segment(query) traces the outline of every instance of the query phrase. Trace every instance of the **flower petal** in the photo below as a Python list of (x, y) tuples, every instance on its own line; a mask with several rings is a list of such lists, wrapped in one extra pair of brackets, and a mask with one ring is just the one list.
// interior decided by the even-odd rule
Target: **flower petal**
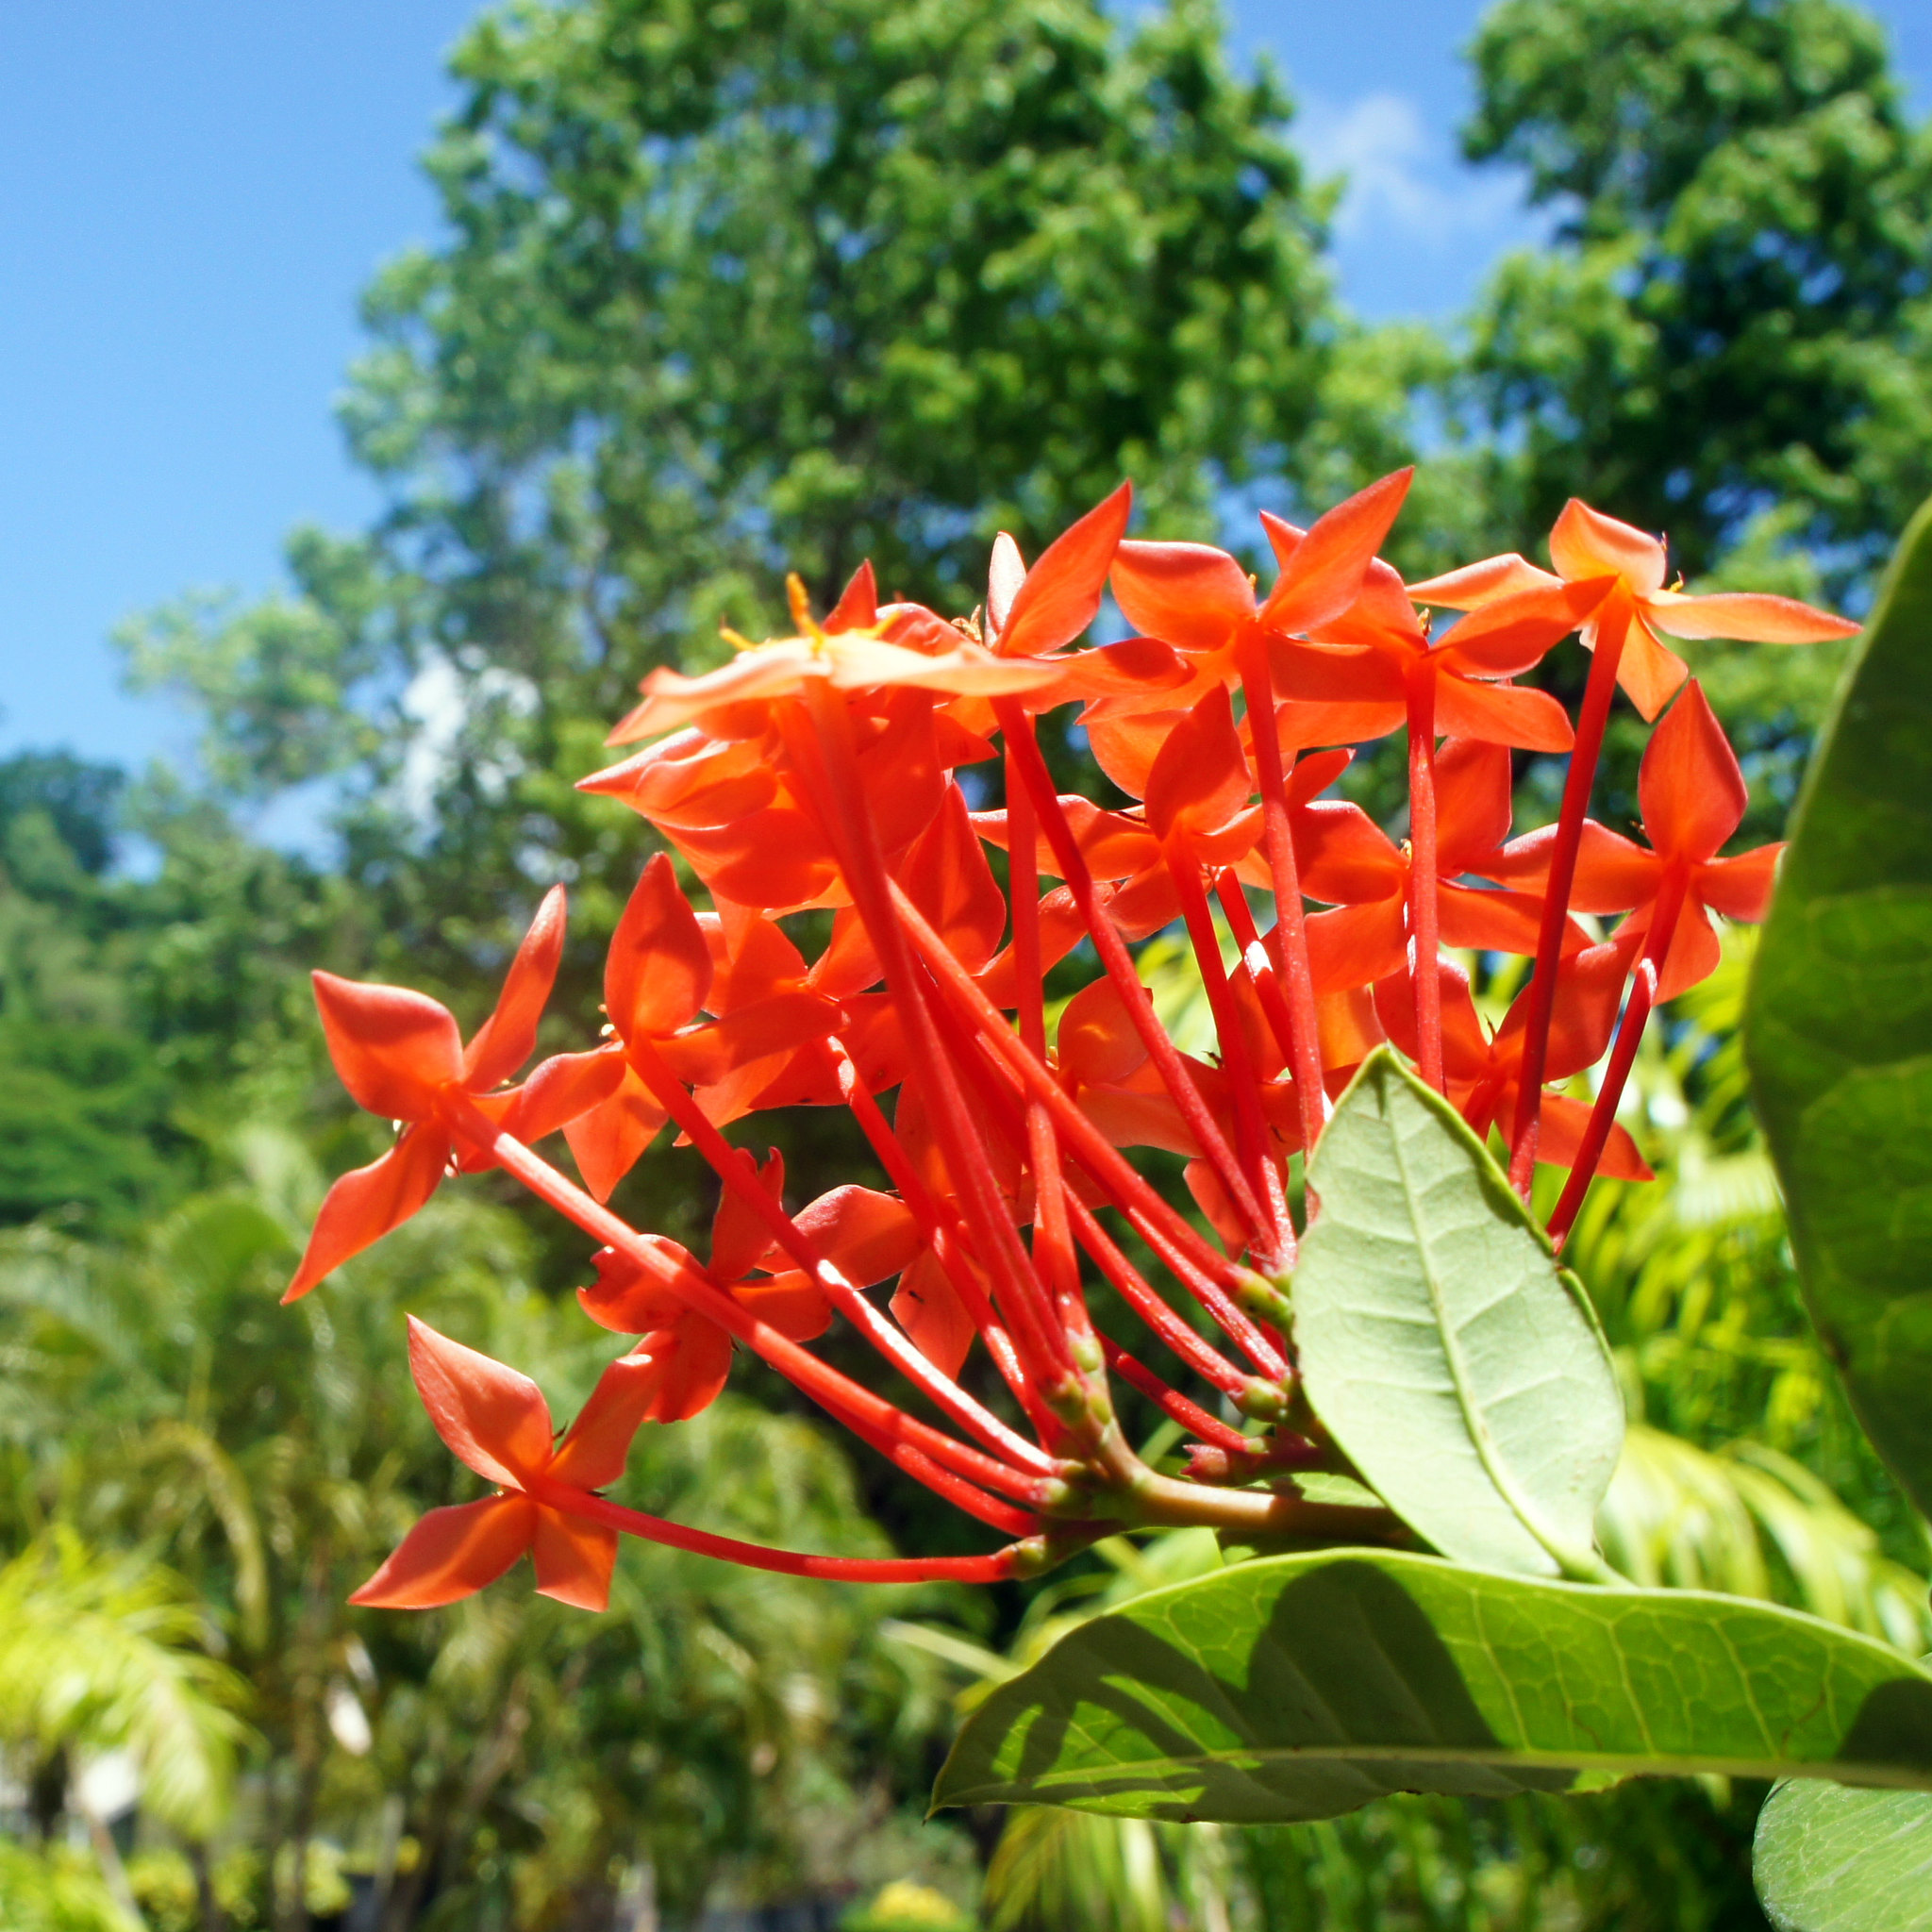
[(1204, 653), (1222, 649), (1256, 610), (1253, 584), (1235, 558), (1220, 548), (1192, 542), (1152, 542), (1122, 541), (1113, 562), (1111, 580), (1114, 595), (1127, 620), (1139, 631), (1184, 650)]
[[(1545, 1091), (1540, 1110), (1536, 1158), (1541, 1162), (1567, 1169), (1574, 1166), (1592, 1109), (1589, 1104), (1567, 1095)], [(1655, 1178), (1629, 1134), (1621, 1124), (1613, 1124), (1595, 1173), (1608, 1178), (1645, 1181)]]
[[(774, 1246), (774, 1237), (769, 1223), (743, 1199), (736, 1186), (722, 1186), (711, 1232), (710, 1272), (722, 1281), (735, 1280), (750, 1272)], [(782, 1204), (785, 1175), (783, 1153), (774, 1148), (762, 1163), (754, 1162), (758, 1184), (768, 1199)]]
[(555, 1056), (541, 1063), (517, 1091), (516, 1103), (503, 1123), (506, 1130), (529, 1144), (572, 1123), (610, 1099), (623, 1085), (627, 1066), (620, 1050), (607, 1047), (584, 1053)]
[(411, 1125), (393, 1147), (375, 1162), (339, 1176), (322, 1204), (299, 1267), (282, 1299), (286, 1303), (300, 1297), (324, 1277), (417, 1212), (433, 1194), (447, 1167), (452, 1146), (450, 1134), (432, 1122)]
[(1679, 639), (1713, 639), (1792, 644), (1816, 642), (1856, 635), (1861, 625), (1791, 598), (1761, 593), (1718, 593), (1691, 596), (1659, 590), (1642, 599), (1644, 612), (1656, 628)]
[(1399, 892), (1386, 898), (1313, 915), (1306, 924), (1314, 990), (1318, 995), (1368, 986), (1404, 969), (1407, 960), (1403, 899)]
[(632, 1441), (658, 1396), (664, 1374), (662, 1366), (649, 1355), (638, 1350), (607, 1364), (595, 1388), (556, 1451), (547, 1474), (587, 1491), (600, 1490), (618, 1480), (624, 1472)]
[(1667, 570), (1664, 546), (1657, 539), (1592, 508), (1578, 499), (1571, 498), (1559, 515), (1549, 539), (1552, 559), (1562, 577), (1574, 581), (1614, 574), (1622, 576), (1633, 591), (1643, 594), (1660, 589)]
[(944, 1374), (956, 1377), (969, 1354), (976, 1331), (970, 1315), (936, 1257), (929, 1252), (917, 1257), (906, 1271), (890, 1305), (891, 1314), (918, 1350)]
[(490, 1481), (516, 1488), (545, 1470), (551, 1457), (553, 1432), (548, 1406), (536, 1384), (519, 1372), (443, 1336), (412, 1315), (408, 1319), (408, 1346), (412, 1376), (437, 1432), (461, 1461)]
[(415, 991), (386, 985), (357, 983), (319, 970), (312, 974), (314, 992), (330, 1056), (345, 1088), (359, 1106), (384, 1119), (423, 1120), (433, 1110), (439, 1088), (462, 1076), (462, 1045), (455, 1019), (441, 1004)]
[(429, 1608), (448, 1604), (476, 1592), (502, 1575), (532, 1544), (536, 1531), (538, 1509), (525, 1496), (499, 1495), (474, 1504), (433, 1509), (422, 1518), (369, 1581), (350, 1596), (349, 1603), (361, 1607), (391, 1608)]
[(1358, 597), (1369, 567), (1400, 509), (1414, 474), (1410, 465), (1379, 479), (1319, 518), (1291, 555), (1260, 612), (1261, 621), (1273, 628), (1291, 633), (1314, 629), (1339, 616)]
[(1539, 589), (1553, 589), (1563, 580), (1533, 565), (1516, 552), (1493, 557), (1407, 587), (1410, 599), (1417, 604), (1465, 610), (1480, 608), (1497, 600)]
[[(1618, 682), (1646, 722), (1653, 722), (1690, 674), (1687, 663), (1665, 646), (1640, 614), (1632, 618), (1618, 668)], [(1584, 642), (1591, 645), (1594, 641), (1587, 629)]]
[(1236, 730), (1230, 700), (1225, 688), (1217, 684), (1174, 727), (1150, 768), (1146, 802), (1147, 824), (1156, 837), (1164, 841), (1175, 834), (1209, 834), (1245, 808), (1255, 785)]
[(462, 1063), (464, 1083), (482, 1092), (508, 1080), (534, 1052), (538, 1025), (554, 983), (565, 942), (566, 891), (560, 884), (548, 891), (510, 965), (494, 1009), (468, 1045)]
[(1748, 805), (1748, 790), (1733, 750), (1695, 679), (1691, 681), (1653, 735), (1640, 766), (1639, 795), (1645, 831), (1654, 850), (1662, 858), (1696, 864), (1711, 858), (1737, 828)]
[(709, 949), (693, 910), (677, 885), (675, 869), (668, 856), (660, 852), (644, 867), (610, 942), (604, 978), (607, 1014), (621, 1040), (672, 1033), (695, 1016), (710, 988), (713, 969)]
[(1028, 572), (1013, 598), (995, 644), (1000, 656), (1042, 656), (1059, 649), (1087, 630), (1097, 614), (1109, 570), (1132, 508), (1132, 484), (1124, 482), (1054, 541)]
[(1616, 578), (1606, 576), (1573, 583), (1554, 582), (1548, 586), (1534, 586), (1493, 600), (1455, 624), (1436, 641), (1436, 653), (1476, 676), (1514, 676), (1531, 668), (1560, 640), (1578, 628), (1608, 593)]
[(1437, 679), (1436, 728), (1452, 736), (1555, 754), (1569, 750), (1574, 740), (1569, 717), (1556, 698), (1535, 688), (1486, 683), (1444, 673)]
[(1765, 919), (1784, 844), (1781, 841), (1726, 858), (1713, 859), (1696, 869), (1691, 889), (1702, 903), (1729, 919), (1755, 924)]
[(869, 629), (878, 623), (875, 573), (869, 558), (861, 562), (843, 591), (838, 603), (824, 620), (824, 629), (829, 634)]
[(584, 1521), (558, 1509), (545, 1507), (538, 1509), (533, 1545), (538, 1592), (572, 1607), (598, 1613), (607, 1609), (618, 1540), (615, 1529)]
[(847, 1184), (830, 1191), (806, 1206), (796, 1220), (822, 1256), (856, 1287), (868, 1287), (905, 1270), (919, 1251), (923, 1238), (913, 1213), (896, 1197), (865, 1188)]
[(562, 1130), (588, 1189), (598, 1201), (605, 1201), (668, 1119), (668, 1113), (627, 1065), (616, 1092), (588, 1112), (566, 1122)]
[(1438, 748), (1435, 770), (1438, 808), (1438, 861), (1440, 876), (1452, 879), (1464, 872), (1484, 873), (1484, 864), (1507, 839), (1512, 816), (1511, 764), (1507, 749), (1497, 744), (1451, 737)]

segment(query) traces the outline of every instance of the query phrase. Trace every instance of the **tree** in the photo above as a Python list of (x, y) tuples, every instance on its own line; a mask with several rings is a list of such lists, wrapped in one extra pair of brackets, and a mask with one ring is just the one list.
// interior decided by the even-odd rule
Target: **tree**
[(350, 869), (383, 896), (386, 929), (413, 953), (462, 957), (495, 939), (501, 899), (566, 873), (619, 895), (636, 874), (637, 844), (569, 791), (641, 673), (657, 662), (718, 655), (721, 618), (756, 636), (775, 617), (783, 571), (800, 569), (824, 603), (862, 555), (875, 558), (885, 590), (971, 606), (991, 535), (1010, 526), (1030, 550), (1131, 472), (1155, 518), (1210, 522), (1216, 488), (1284, 459), (1309, 420), (1329, 327), (1319, 213), (1282, 135), (1289, 106), (1270, 77), (1232, 78), (1211, 4), (1179, 0), (1129, 31), (1092, 1), (758, 0), (748, 6), (598, 0), (587, 6), (520, 4), (486, 15), (453, 58), (463, 97), (428, 156), (449, 239), (393, 263), (366, 299), (373, 338), (345, 408), (353, 450), (389, 493), (389, 515), (363, 542), (298, 535), (289, 551), (299, 599), (234, 613), (183, 606), (128, 632), (136, 676), (188, 689), (211, 717), (210, 769), (247, 789), (354, 767), (364, 787), (347, 829)]
[(1879, 24), (1841, 0), (1503, 1), (1486, 15), (1473, 50), (1480, 100), (1462, 138), (1467, 156), (1527, 167), (1530, 202), (1554, 219), (1553, 248), (1511, 257), (1492, 281), (1474, 320), (1470, 370), (1491, 425), (1522, 447), (1497, 462), (1505, 511), (1528, 534), (1545, 527), (1566, 495), (1580, 494), (1647, 528), (1669, 529), (1680, 567), (1707, 573), (1755, 526), (1810, 548), (1838, 591), (1874, 568), (1932, 478), (1932, 358), (1927, 357), (1928, 149), (1924, 129), (1910, 125)]

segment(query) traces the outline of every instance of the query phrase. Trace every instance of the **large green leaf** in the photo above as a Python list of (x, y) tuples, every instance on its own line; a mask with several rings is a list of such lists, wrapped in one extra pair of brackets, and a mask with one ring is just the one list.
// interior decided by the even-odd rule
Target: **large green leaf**
[(1460, 1115), (1386, 1049), (1376, 1050), (1340, 1101), (1316, 1153), (1310, 1179), (1323, 1203), (1293, 1275), (1294, 1329), (1299, 1366), (1316, 1412), (1371, 1485), (1432, 1545), (1459, 1561), (1537, 1574), (1602, 1575), (1592, 1546), (1592, 1519), (1616, 1466), (1624, 1430), (1624, 1406), (1602, 1337), (1579, 1292), (1560, 1275), (1549, 1242)]
[(1762, 1903), (1777, 1932), (1925, 1932), (1932, 1927), (1932, 1796), (1921, 1791), (1855, 1790), (1807, 1780), (1782, 1784), (1774, 1790), (1759, 1815), (1754, 1844), (1753, 1874)]
[(1161, 1819), (1277, 1822), (1337, 1815), (1391, 1790), (1480, 1795), (1585, 1788), (1631, 1774), (1812, 1774), (1932, 1790), (1932, 1674), (1877, 1641), (1774, 1606), (1698, 1592), (1621, 1591), (1472, 1571), (1406, 1552), (1332, 1551), (1259, 1560), (1146, 1595), (1075, 1628), (1035, 1666), (994, 1690), (965, 1724), (936, 1786), (935, 1804), (1041, 1803)]
[(1746, 1019), (1746, 1049), (1758, 1105), (1788, 1198), (1793, 1241), (1811, 1317), (1844, 1374), (1852, 1399), (1874, 1441), (1923, 1509), (1932, 1512), (1932, 505), (1908, 528), (1807, 783), (1754, 974)]

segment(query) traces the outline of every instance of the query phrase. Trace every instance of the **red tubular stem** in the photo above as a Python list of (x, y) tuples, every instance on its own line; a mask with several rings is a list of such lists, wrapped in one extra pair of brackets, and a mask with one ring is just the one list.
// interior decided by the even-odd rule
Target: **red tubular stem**
[(652, 1041), (641, 1039), (625, 1043), (632, 1066), (728, 1188), (763, 1221), (774, 1236), (881, 1357), (991, 1452), (1040, 1475), (1052, 1473), (1052, 1461), (1045, 1452), (1022, 1437), (938, 1369), (866, 1299), (862, 1291), (824, 1260), (811, 1241), (758, 1181), (749, 1155), (727, 1142), (664, 1062)]
[(1270, 1153), (1271, 1135), (1261, 1110), (1258, 1078), (1229, 986), (1202, 879), (1201, 865), (1177, 841), (1168, 846), (1167, 862), (1216, 1026), (1223, 1069), (1228, 1082), (1239, 1152), (1269, 1213), (1268, 1254), (1256, 1257), (1268, 1273), (1277, 1274), (1293, 1265), (1295, 1244), (1280, 1174)]
[(1246, 1391), (1248, 1378), (1202, 1337), (1158, 1293), (1124, 1256), (1091, 1211), (1074, 1195), (1070, 1199), (1070, 1215), (1077, 1238), (1122, 1298), (1162, 1343), (1204, 1378), (1232, 1397), (1240, 1398)]
[[(1257, 931), (1240, 879), (1231, 867), (1219, 873), (1215, 891), (1241, 950), (1241, 969), (1254, 991), (1284, 1061), (1292, 1069), (1292, 1024), (1273, 961)], [(1261, 963), (1257, 964), (1256, 953), (1262, 955)]]
[(1030, 1502), (1040, 1500), (1040, 1482), (918, 1421), (835, 1369), (746, 1310), (696, 1270), (680, 1266), (514, 1137), (503, 1131), (460, 1092), (446, 1100), (448, 1122), (457, 1134), (600, 1243), (614, 1248), (691, 1309), (717, 1324), (770, 1364), (844, 1424), (874, 1430), (886, 1453), (904, 1468), (907, 1452)]
[(1510, 1168), (1510, 1183), (1527, 1200), (1533, 1177), (1543, 1077), (1561, 948), (1582, 834), (1632, 610), (1628, 592), (1620, 581), (1607, 597), (1594, 621), (1597, 636), (1571, 755), (1544, 898), (1538, 949), (1529, 988)]
[(1247, 1454), (1252, 1446), (1245, 1438), (1173, 1388), (1104, 1335), (1098, 1338), (1109, 1369), (1158, 1405), (1163, 1412), (1207, 1442), (1237, 1454)]
[[(1126, 1258), (1079, 1196), (1068, 1188), (1062, 1196), (1072, 1230), (1111, 1283), (1159, 1339), (1208, 1380), (1239, 1399), (1248, 1391), (1248, 1378), (1192, 1329)], [(1257, 1327), (1210, 1282), (1205, 1282), (1137, 1221), (1135, 1224), (1217, 1321), (1246, 1348), (1251, 1341), (1270, 1369), (1280, 1358), (1270, 1354)], [(1017, 1108), (1017, 1095), (1000, 1083), (983, 1053), (974, 1052), (971, 1038), (955, 1038), (955, 1052), (989, 1109), (1007, 1119)], [(936, 1016), (950, 1037), (959, 1023), (942, 1008)]]
[[(1297, 1089), (1305, 1150), (1312, 1154), (1325, 1120), (1325, 1096), (1317, 1009), (1284, 766), (1278, 740), (1266, 636), (1257, 627), (1241, 644), (1239, 660), (1255, 768), (1263, 808), (1264, 846), (1274, 884), (1279, 964), (1288, 1019), (1287, 1053)], [(1316, 1205), (1310, 1195), (1307, 1211), (1312, 1220)]]
[(1155, 1066), (1203, 1155), (1216, 1170), (1232, 1205), (1256, 1238), (1265, 1243), (1270, 1233), (1263, 1209), (1205, 1100), (1194, 1084), (1180, 1055), (1160, 1024), (1124, 940), (1108, 917), (1031, 732), (1024, 708), (1009, 698), (991, 699), (1011, 756), (1028, 791), (1069, 891), (1078, 904), (1095, 949)]
[(1411, 974), (1419, 1052), (1418, 1072), (1424, 1082), (1441, 1093), (1444, 1089), (1440, 979), (1437, 965), (1440, 953), (1438, 818), (1435, 775), (1436, 667), (1425, 657), (1410, 666), (1407, 681), (1410, 800), (1409, 929), (1412, 952)]
[(985, 1583), (1007, 1579), (1045, 1554), (1043, 1538), (1038, 1554), (1023, 1542), (983, 1556), (923, 1558), (871, 1558), (829, 1557), (774, 1548), (687, 1527), (553, 1480), (533, 1478), (526, 1493), (543, 1506), (654, 1543), (771, 1573), (824, 1579), (888, 1584), (937, 1580)]
[(1055, 1126), (1080, 1163), (1140, 1226), (1141, 1216), (1163, 1229), (1168, 1247), (1187, 1254), (1203, 1275), (1239, 1289), (1244, 1273), (1210, 1247), (1111, 1145), (1061, 1088), (1050, 1069), (1030, 1054), (971, 975), (965, 973), (900, 887), (892, 885), (893, 904), (905, 931), (932, 972), (934, 979), (996, 1057), (1005, 1062), (1027, 1095), (1038, 1098), (1052, 1115)]
[(990, 1357), (1034, 1425), (1044, 1438), (1058, 1428), (1035, 1389), (1008, 1330), (998, 1318), (966, 1257), (964, 1226), (932, 1196), (874, 1097), (859, 1078), (855, 1061), (836, 1037), (825, 1043), (842, 1095), (900, 1195), (924, 1232), (952, 1285), (986, 1343)]
[[(1043, 1061), (1046, 1054), (1039, 897), (1037, 826), (1031, 797), (1009, 752), (1007, 760), (1007, 797), (1009, 832), (1008, 873), (1020, 1035), (1027, 1049)], [(1071, 1334), (1085, 1335), (1091, 1330), (1061, 1192), (1059, 1151), (1049, 1116), (1036, 1099), (1026, 1101), (1024, 1125), (1028, 1165), (1035, 1181), (1034, 1261), (1052, 1285), (1062, 1321)]]
[[(1252, 1319), (1238, 1307), (1219, 1284), (1224, 1280), (1242, 1287), (1242, 1272), (1210, 1249), (1155, 1194), (1159, 1214), (1148, 1214), (1139, 1202), (1110, 1185), (1110, 1175), (1091, 1157), (1086, 1136), (1117, 1168), (1145, 1185), (1047, 1073), (1043, 1092), (1057, 1120), (1077, 1124), (1068, 1133), (1074, 1158), (1108, 1193), (1169, 1268), (1265, 1375), (1277, 1378), (1287, 1374), (1287, 1363)], [(992, 1047), (1024, 1081), (1030, 1058), (995, 1010), (990, 1030), (970, 997), (959, 995), (967, 1020), (978, 1020), (982, 1043)], [(980, 1088), (990, 1106), (1011, 1108), (1015, 1096), (986, 1084)], [(986, 1056), (973, 1053), (970, 1036), (960, 1046), (960, 1062), (974, 1071), (986, 1066)], [(924, 951), (927, 942), (940, 943), (927, 927), (924, 939), (914, 927), (915, 941)], [(1070, 1190), (1067, 1198), (1070, 1212), (1076, 1212), (1081, 1205)], [(1194, 1258), (1197, 1252), (1208, 1257), (1212, 1266), (1203, 1270)], [(1185, 1243), (1173, 1238), (1176, 1224), (1187, 1238)], [(940, 981), (948, 992), (955, 988), (942, 973)], [(979, 990), (967, 978), (964, 986), (976, 995)], [(938, 1015), (943, 1025), (949, 1018), (941, 1008)]]
[(813, 680), (808, 694), (815, 749), (823, 755), (822, 773), (832, 807), (826, 828), (838, 841), (848, 885), (898, 1006), (912, 1060), (928, 1085), (928, 1111), (934, 1132), (991, 1275), (997, 1302), (1038, 1383), (1064, 1386), (1073, 1372), (1070, 1347), (1006, 1208), (984, 1146), (959, 1094), (955, 1072), (938, 1038), (894, 911), (896, 889), (890, 878), (858, 775), (844, 698), (821, 680)]
[(1656, 1000), (1657, 991), (1688, 893), (1689, 869), (1674, 865), (1665, 873), (1652, 913), (1650, 928), (1605, 1072), (1571, 1174), (1547, 1225), (1551, 1239), (1560, 1250), (1581, 1207), (1612, 1130), (1621, 1099)]

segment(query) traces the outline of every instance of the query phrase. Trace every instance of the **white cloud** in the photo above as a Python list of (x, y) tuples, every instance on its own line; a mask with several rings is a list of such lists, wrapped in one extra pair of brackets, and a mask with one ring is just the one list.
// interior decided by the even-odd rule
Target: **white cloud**
[(1476, 169), (1460, 159), (1447, 127), (1431, 125), (1414, 96), (1379, 91), (1344, 102), (1305, 95), (1294, 126), (1294, 138), (1314, 178), (1344, 178), (1344, 190), (1334, 218), (1336, 252), (1345, 292), (1357, 308), (1371, 313), (1399, 310), (1440, 312), (1466, 302), (1488, 267), (1507, 248), (1542, 240), (1545, 223), (1524, 206), (1522, 176), (1512, 169)]
[[(492, 710), (514, 717), (527, 717), (536, 708), (539, 693), (529, 680), (498, 666), (467, 675), (445, 655), (429, 654), (404, 691), (400, 707), (416, 726), (406, 754), (397, 787), (405, 809), (421, 824), (429, 821), (439, 790), (451, 770), (465, 736)], [(500, 741), (486, 757), (475, 757), (474, 768), (486, 791), (501, 790), (522, 766), (512, 746)]]

